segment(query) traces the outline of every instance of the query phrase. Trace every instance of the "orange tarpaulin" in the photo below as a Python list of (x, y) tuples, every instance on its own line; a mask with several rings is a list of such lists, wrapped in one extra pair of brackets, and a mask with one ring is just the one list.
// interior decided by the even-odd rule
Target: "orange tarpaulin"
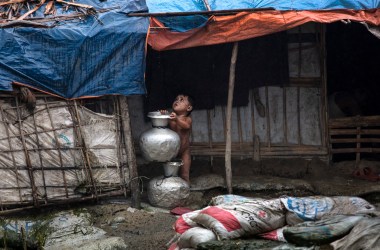
[(156, 50), (164, 50), (177, 49), (216, 44), (233, 42), (261, 36), (293, 28), (308, 22), (329, 23), (341, 20), (348, 20), (360, 22), (365, 22), (368, 24), (378, 26), (380, 25), (380, 9), (364, 10), (353, 10), (343, 9), (341, 10), (309, 11), (278, 11), (274, 10), (259, 12), (242, 12), (234, 15), (222, 16), (212, 16), (208, 21), (206, 26), (185, 32), (175, 32), (165, 29), (164, 25), (156, 18), (151, 18), (151, 30), (148, 37), (148, 43)]

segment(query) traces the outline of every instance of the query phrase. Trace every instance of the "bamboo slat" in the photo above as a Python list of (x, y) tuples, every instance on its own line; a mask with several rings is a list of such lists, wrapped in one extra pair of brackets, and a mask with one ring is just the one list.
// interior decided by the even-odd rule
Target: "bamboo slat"
[(380, 143), (380, 138), (333, 138), (329, 140), (331, 141), (330, 142), (334, 144), (337, 143)]
[[(96, 197), (92, 196), (89, 196), (85, 197), (76, 197), (65, 199), (51, 200), (50, 203), (45, 204), (41, 204), (40, 207), (48, 207), (61, 204), (66, 204), (70, 203), (87, 201), (96, 199)], [(34, 206), (24, 206), (26, 205), (30, 205), (30, 203), (25, 202), (23, 203), (19, 203), (16, 205), (23, 205), (23, 207), (14, 208), (1, 211), (0, 210), (0, 215), (3, 215), (10, 214), (18, 212), (25, 211), (35, 208)], [(114, 191), (104, 194), (100, 194), (99, 193), (98, 198), (110, 197), (119, 196), (123, 194), (123, 191)]]
[[(27, 148), (26, 150), (22, 149), (17, 149), (3, 150), (1, 151), (7, 153), (12, 152), (29, 151), (35, 152), (38, 151), (56, 151), (60, 148), (56, 147), (52, 148), (42, 147), (38, 147), (40, 148)], [(81, 149), (84, 147), (78, 146), (74, 147), (66, 148), (61, 148), (59, 149), (63, 151), (67, 151)], [(105, 146), (101, 148), (102, 149), (115, 149), (118, 147), (115, 147)], [(101, 149), (100, 148), (88, 147), (87, 149), (99, 149)]]
[[(85, 166), (79, 165), (75, 165), (77, 166), (67, 167), (33, 167), (33, 170), (53, 170), (57, 171), (66, 170), (80, 170)], [(104, 167), (102, 166), (92, 166), (92, 169), (104, 169)], [(115, 169), (120, 168), (117, 166), (107, 166), (107, 169)], [(23, 166), (16, 168), (19, 170), (28, 170), (28, 168), (26, 167), (21, 167)]]
[(339, 128), (348, 128), (365, 127), (376, 126), (380, 127), (380, 116), (357, 116), (355, 117), (335, 118), (329, 120), (329, 127), (330, 129)]
[(335, 154), (342, 153), (380, 153), (380, 148), (340, 148), (338, 149), (331, 149), (331, 152)]
[[(299, 154), (301, 155), (313, 153), (313, 154), (320, 155), (327, 154), (327, 150), (323, 147), (311, 146), (295, 146), (291, 147), (287, 146), (274, 146), (272, 143), (271, 147), (265, 147), (264, 145), (260, 147), (260, 154), (269, 154), (274, 155), (272, 154), (284, 155), (287, 153), (291, 152), (292, 155)], [(192, 155), (220, 155), (224, 153), (225, 147), (223, 143), (214, 144), (211, 150), (206, 144), (202, 145), (198, 144), (196, 145), (191, 144), (191, 149)], [(235, 143), (231, 145), (232, 155), (236, 156), (237, 155), (242, 155), (247, 156), (252, 155), (253, 149), (253, 143), (238, 144), (240, 143)]]
[[(356, 129), (331, 129), (329, 134), (332, 135), (356, 135)], [(361, 132), (362, 135), (380, 135), (380, 129), (362, 129)]]
[[(326, 150), (322, 151), (318, 150), (306, 151), (266, 151), (264, 150), (260, 152), (260, 157), (271, 156), (287, 156), (291, 157), (304, 156), (324, 156), (328, 155)], [(224, 151), (217, 151), (215, 150), (211, 151), (201, 150), (203, 151), (198, 151), (193, 154), (193, 155), (200, 156), (209, 156), (211, 155), (217, 157), (224, 157), (225, 153)], [(252, 152), (244, 151), (233, 151), (232, 150), (231, 155), (235, 157), (247, 157), (251, 158), (252, 156)]]
[(22, 125), (23, 123), (21, 117), (21, 112), (18, 102), (19, 104), (18, 97), (14, 100), (16, 101), (16, 105), (18, 108), (17, 110), (19, 130), (22, 144), (23, 146), (26, 163), (26, 165), (28, 169), (29, 180), (30, 182), (34, 206), (39, 207), (38, 196), (37, 191), (37, 187), (36, 187), (34, 178), (33, 169), (28, 151), (27, 152), (27, 147), (24, 135), (23, 134), (23, 130)]
[(319, 77), (290, 77), (289, 80), (289, 84), (286, 86), (291, 87), (311, 87), (315, 88), (316, 87), (320, 87), (322, 79)]

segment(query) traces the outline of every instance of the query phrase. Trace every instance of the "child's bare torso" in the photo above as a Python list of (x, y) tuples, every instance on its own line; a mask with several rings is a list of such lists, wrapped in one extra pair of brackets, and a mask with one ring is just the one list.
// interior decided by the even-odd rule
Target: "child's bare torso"
[(178, 134), (180, 138), (180, 146), (179, 153), (177, 154), (181, 155), (190, 149), (190, 133), (191, 129), (185, 129), (180, 126), (177, 122), (170, 122), (170, 128)]

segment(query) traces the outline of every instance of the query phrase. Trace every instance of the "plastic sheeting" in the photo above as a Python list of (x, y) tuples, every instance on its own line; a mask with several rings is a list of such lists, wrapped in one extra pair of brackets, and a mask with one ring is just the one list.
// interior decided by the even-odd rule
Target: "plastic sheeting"
[[(237, 13), (226, 15), (204, 16), (204, 23), (200, 22), (199, 16), (189, 16), (155, 17), (151, 18), (151, 23), (152, 31), (149, 35), (148, 42), (154, 50), (167, 50), (180, 49), (201, 46), (235, 42), (253, 38), (291, 29), (309, 22), (326, 23), (330, 23), (342, 20), (350, 20), (356, 22), (364, 22), (371, 26), (380, 26), (380, 1), (287, 1), (283, 0), (279, 1), (268, 0), (258, 1), (227, 1), (215, 0), (213, 1), (208, 1), (211, 10), (256, 9), (256, 12), (248, 11), (240, 11)], [(174, 2), (166, 0), (148, 0), (147, 3), (150, 13), (166, 12), (177, 12), (204, 11), (203, 1), (196, 1), (197, 5), (195, 4), (190, 6), (179, 1)], [(273, 10), (260, 11), (258, 8), (273, 8)]]
[(156, 50), (166, 50), (188, 48), (192, 47), (234, 42), (262, 36), (290, 29), (309, 22), (330, 23), (342, 20), (349, 20), (357, 22), (365, 22), (372, 26), (380, 26), (380, 8), (373, 10), (351, 10), (347, 9), (343, 10), (315, 11), (281, 11), (271, 10), (260, 12), (241, 12), (237, 14), (228, 16), (216, 16), (212, 17), (205, 27), (197, 28), (184, 32), (176, 32), (166, 29), (162, 29), (165, 25), (155, 18), (151, 18), (151, 26), (155, 32), (151, 32), (148, 38), (148, 43)]
[(343, 250), (358, 249), (367, 250), (378, 249), (380, 245), (380, 217), (370, 218), (364, 219), (357, 223), (350, 233), (340, 240), (336, 241), (331, 244), (335, 250)]
[[(180, 1), (158, 0), (147, 0), (147, 3), (150, 13), (171, 12), (178, 12), (201, 11), (208, 11), (202, 0), (188, 1)], [(196, 15), (191, 16), (187, 16), (165, 17), (161, 17), (160, 20), (168, 26), (175, 30), (180, 31), (185, 31), (189, 30), (193, 28), (204, 26), (208, 20), (208, 16)]]
[[(133, 12), (148, 11), (144, 1), (135, 0), (129, 1), (114, 0), (110, 1), (81, 0), (76, 2), (93, 6), (97, 9), (110, 9), (106, 12), (97, 14), (97, 19), (90, 15), (84, 20), (59, 21), (53, 28), (43, 28), (21, 27), (0, 29), (0, 90), (12, 90), (11, 82), (18, 82), (43, 91), (53, 93), (66, 98), (75, 98), (87, 96), (99, 96), (109, 94), (116, 94), (129, 95), (145, 93), (144, 77), (145, 63), (145, 45), (149, 22), (148, 17), (128, 17), (126, 13)], [(58, 9), (57, 15), (70, 14)], [(41, 6), (41, 11), (35, 16), (43, 16), (42, 12), (45, 8)], [(56, 4), (57, 9), (60, 4)]]
[[(313, 1), (314, 0), (302, 1), (276, 0), (246, 1), (234, 1), (212, 0), (208, 0), (210, 10), (223, 10), (246, 9), (250, 9), (271, 8), (282, 11), (295, 10), (329, 10), (346, 9), (359, 10), (380, 8), (380, 1), (378, 0), (373, 1), (335, 0)], [(154, 0), (147, 0), (147, 3), (150, 13), (171, 12), (182, 12), (203, 11), (207, 11), (207, 7), (205, 6), (205, 2), (201, 0), (189, 1)], [(205, 25), (207, 19), (204, 15), (202, 24), (202, 16), (191, 16), (183, 17), (163, 17), (157, 18), (166, 26), (176, 31), (185, 31)]]

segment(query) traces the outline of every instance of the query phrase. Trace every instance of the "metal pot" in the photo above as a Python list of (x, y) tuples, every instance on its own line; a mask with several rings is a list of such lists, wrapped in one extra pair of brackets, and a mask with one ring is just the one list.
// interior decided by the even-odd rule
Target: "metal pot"
[(166, 114), (161, 114), (161, 112), (157, 111), (159, 112), (149, 112), (147, 116), (151, 119), (153, 127), (167, 127), (169, 122), (169, 118), (170, 116)]
[(183, 164), (183, 161), (179, 159), (177, 159), (174, 161), (167, 162), (163, 164), (164, 172), (164, 176), (167, 177), (178, 177), (178, 172), (180, 168)]
[(190, 194), (190, 187), (186, 181), (179, 177), (173, 177), (167, 178), (160, 176), (152, 179), (148, 184), (147, 191), (149, 203), (155, 206), (171, 209), (178, 206), (183, 206)]
[(151, 112), (147, 115), (152, 119), (153, 126), (154, 127), (146, 131), (141, 134), (139, 142), (140, 147), (143, 157), (148, 161), (167, 162), (172, 160), (178, 153), (180, 146), (180, 139), (177, 133), (171, 130), (166, 127), (169, 122), (169, 115), (161, 115), (160, 112)]

